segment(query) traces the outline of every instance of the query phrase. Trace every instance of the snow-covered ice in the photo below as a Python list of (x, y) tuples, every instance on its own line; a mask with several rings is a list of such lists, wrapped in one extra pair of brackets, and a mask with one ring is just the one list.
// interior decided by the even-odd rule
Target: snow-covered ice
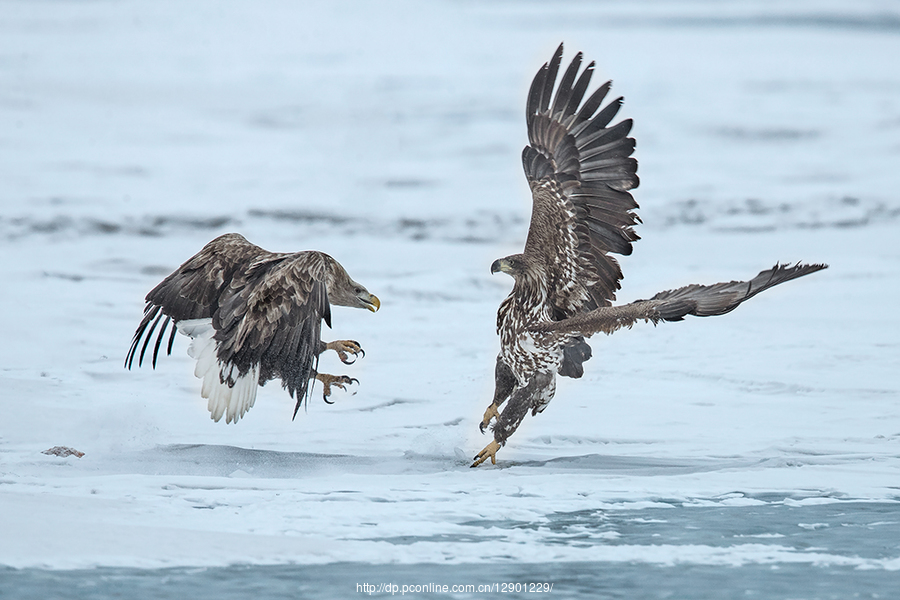
[[(698, 569), (699, 576), (745, 582), (738, 568), (802, 568), (814, 573), (895, 574), (900, 568), (900, 428), (898, 291), (900, 282), (900, 15), (892, 1), (624, 3), (333, 2), (315, 7), (267, 0), (262, 2), (0, 3), (0, 411), (0, 565), (20, 569), (132, 568), (358, 564), (364, 567), (429, 563), (437, 574), (454, 565), (555, 563), (621, 566), (640, 587), (638, 566)], [(492, 393), (496, 310), (512, 281), (489, 273), (490, 262), (522, 247), (531, 207), (519, 157), (525, 139), (524, 102), (531, 76), (560, 42), (598, 62), (596, 84), (610, 77), (625, 101), (621, 116), (635, 118), (642, 239), (624, 263), (623, 302), (676, 286), (750, 277), (779, 261), (828, 262), (831, 268), (765, 292), (729, 315), (596, 336), (583, 380), (560, 380), (557, 395), (544, 414), (526, 420), (492, 466), (467, 467), (486, 442), (477, 425)], [(210, 422), (183, 336), (155, 370), (121, 367), (148, 290), (215, 235), (234, 230), (271, 251), (317, 249), (330, 253), (384, 302), (378, 314), (335, 307), (328, 339), (359, 339), (367, 355), (351, 367), (325, 355), (325, 370), (358, 378), (361, 384), (326, 406), (317, 394), (292, 423), (293, 402), (275, 381), (260, 390), (255, 407), (235, 426)], [(83, 458), (41, 454), (55, 445), (78, 449)]]

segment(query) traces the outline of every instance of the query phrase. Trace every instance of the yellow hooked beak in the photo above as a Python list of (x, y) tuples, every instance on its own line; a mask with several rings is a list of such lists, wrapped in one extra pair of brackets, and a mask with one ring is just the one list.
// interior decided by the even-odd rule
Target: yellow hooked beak
[(366, 308), (374, 313), (377, 312), (381, 304), (379, 299), (374, 294), (370, 294), (367, 302), (370, 304)]

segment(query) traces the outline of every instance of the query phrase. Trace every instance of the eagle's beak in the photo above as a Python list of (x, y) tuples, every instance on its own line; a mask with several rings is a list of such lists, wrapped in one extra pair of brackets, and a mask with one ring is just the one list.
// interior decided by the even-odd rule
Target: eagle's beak
[(491, 266), (491, 274), (495, 274), (504, 270), (503, 269), (502, 259), (498, 259), (493, 262)]
[(379, 299), (375, 295), (369, 294), (369, 298), (363, 301), (367, 303), (366, 308), (371, 311), (376, 313), (379, 308), (381, 304)]

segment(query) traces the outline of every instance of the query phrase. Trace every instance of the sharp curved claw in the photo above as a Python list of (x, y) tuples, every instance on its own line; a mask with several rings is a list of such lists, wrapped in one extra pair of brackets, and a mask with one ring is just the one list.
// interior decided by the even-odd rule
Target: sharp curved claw
[(339, 358), (343, 363), (348, 365), (353, 364), (360, 358), (364, 357), (365, 353), (358, 342), (354, 340), (345, 340), (332, 342), (327, 346), (338, 353)]
[(322, 374), (317, 374), (316, 378), (323, 383), (323, 400), (328, 404), (334, 404), (334, 402), (328, 399), (332, 391), (332, 387), (336, 387), (344, 391), (347, 390), (346, 386), (352, 384), (359, 384), (359, 380), (345, 375), (337, 376)]
[(496, 440), (492, 440), (485, 448), (474, 457), (474, 461), (470, 468), (474, 468), (485, 462), (489, 457), (491, 461), (491, 464), (496, 465), (496, 454), (501, 446)]
[(493, 419), (499, 419), (499, 412), (494, 404), (490, 404), (485, 411), (482, 422), (479, 424), (479, 428), (482, 434), (486, 431), (485, 430)]

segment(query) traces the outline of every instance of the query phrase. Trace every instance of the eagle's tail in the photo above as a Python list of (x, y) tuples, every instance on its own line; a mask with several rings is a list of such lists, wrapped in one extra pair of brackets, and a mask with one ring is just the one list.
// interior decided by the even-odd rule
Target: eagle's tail
[(584, 372), (583, 363), (590, 359), (592, 355), (591, 347), (586, 343), (583, 336), (579, 336), (563, 347), (563, 357), (558, 371), (560, 375), (573, 378), (579, 378), (583, 376)]
[(215, 339), (215, 330), (212, 325), (212, 319), (202, 319), (184, 320), (177, 323), (178, 330), (192, 339), (187, 353), (197, 361), (194, 372), (195, 377), (202, 379), (201, 397), (207, 399), (211, 419), (217, 423), (224, 415), (226, 423), (237, 423), (255, 403), (259, 382), (260, 364), (251, 365), (248, 371), (242, 374), (233, 363), (223, 363), (217, 359), (218, 343)]

